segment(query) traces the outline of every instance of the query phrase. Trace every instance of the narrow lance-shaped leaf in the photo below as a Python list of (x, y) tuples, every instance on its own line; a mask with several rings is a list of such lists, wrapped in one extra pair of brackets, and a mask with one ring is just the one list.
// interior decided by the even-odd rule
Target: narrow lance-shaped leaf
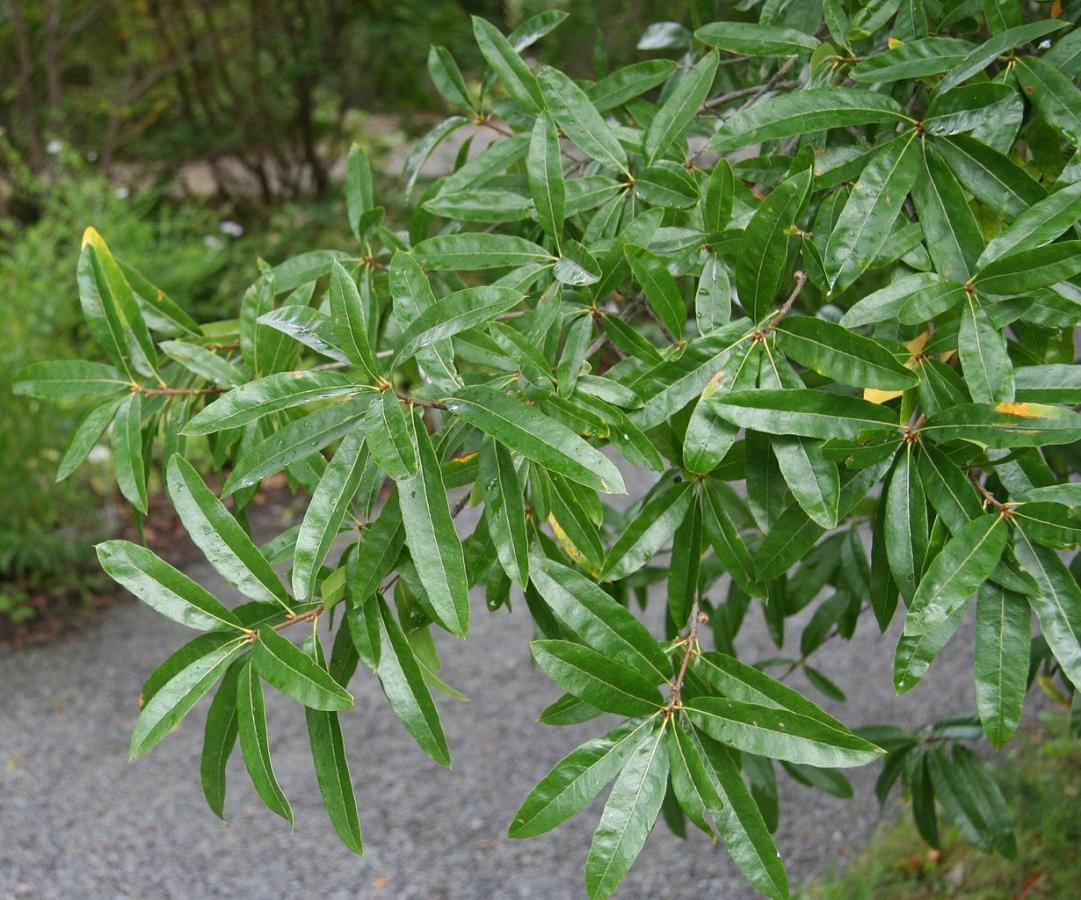
[(883, 514), (885, 518), (884, 533), (887, 560), (894, 582), (906, 600), (911, 600), (919, 583), (927, 555), (929, 525), (926, 494), (917, 463), (916, 450), (913, 444), (905, 443), (898, 453), (885, 490)]
[(252, 658), (255, 669), (262, 678), (279, 690), (306, 706), (311, 708), (331, 711), (351, 708), (354, 704), (353, 697), (330, 676), (328, 672), (286, 638), (270, 627), (264, 626), (259, 629), (258, 636), (254, 643)]
[(482, 450), (480, 475), (484, 489), (485, 505), (484, 514), (501, 564), (508, 577), (523, 589), (530, 581), (528, 537), (521, 485), (510, 454), (503, 444), (493, 441)]
[(230, 666), (216, 693), (207, 714), (200, 763), (200, 774), (203, 793), (211, 810), (220, 818), (224, 818), (224, 807), (226, 792), (226, 766), (237, 741), (238, 727), (236, 687), (240, 664)]
[(414, 653), (401, 627), (394, 618), (382, 597), (377, 597), (380, 627), (379, 636), (380, 652), (377, 673), (390, 706), (422, 749), (441, 765), (450, 767), (450, 753), (437, 711)]
[(416, 449), (413, 444), (408, 419), (394, 391), (389, 389), (384, 391), (372, 406), (367, 417), (365, 430), (368, 448), (375, 463), (385, 472), (396, 480), (410, 479), (416, 475), (418, 465)]
[(412, 426), (418, 452), (418, 473), (413, 478), (398, 482), (399, 504), (405, 530), (406, 542), (429, 601), (443, 626), (456, 635), (463, 636), (467, 633), (469, 621), (469, 601), (467, 577), (461, 543), (454, 526), (438, 460), (425, 426), (414, 419)]
[[(354, 791), (339, 720), (336, 712), (319, 710), (308, 707), (305, 712), (309, 741), (318, 785), (329, 817), (337, 835), (346, 846), (357, 854), (363, 854), (363, 841)], [(315, 665), (322, 669), (326, 665), (321, 644), (314, 638)]]
[(623, 172), (628, 172), (626, 154), (613, 132), (589, 99), (588, 95), (563, 73), (549, 66), (543, 66), (538, 70), (537, 77), (545, 104), (551, 111), (557, 123), (569, 139), (575, 143), (586, 155), (608, 168)]
[(251, 599), (288, 605), (288, 595), (277, 574), (237, 521), (206, 486), (202, 479), (188, 461), (177, 455), (168, 462), (167, 485), (170, 498), (191, 538), (218, 572)]
[(793, 360), (842, 384), (886, 390), (903, 390), (917, 385), (918, 377), (913, 371), (902, 364), (886, 347), (874, 340), (855, 333), (836, 323), (812, 316), (788, 316), (775, 327), (781, 350)]
[(530, 190), (541, 226), (555, 241), (558, 250), (562, 238), (565, 203), (565, 189), (559, 141), (554, 122), (548, 115), (537, 117), (532, 133), (527, 161), (528, 178)]
[(213, 686), (231, 664), (246, 648), (246, 642), (242, 637), (215, 644), (182, 667), (145, 702), (133, 729), (129, 749), (129, 757), (134, 760), (148, 752), (169, 733)]
[(717, 395), (712, 405), (719, 415), (739, 426), (770, 434), (797, 435), (814, 438), (855, 437), (862, 431), (897, 425), (896, 414), (887, 408), (858, 398), (807, 389), (783, 389), (779, 390), (737, 391)]
[(293, 815), (291, 807), (276, 778), (271, 760), (264, 698), (260, 681), (250, 658), (240, 666), (237, 678), (237, 709), (239, 738), (243, 759), (257, 793), (269, 809), (293, 824)]
[(885, 146), (863, 170), (831, 232), (824, 254), (824, 265), (834, 291), (841, 292), (866, 271), (882, 253), (902, 209), (904, 201), (916, 178), (919, 166), (919, 145), (914, 133), (901, 135)]
[(345, 352), (351, 362), (361, 368), (372, 381), (379, 381), (379, 370), (368, 337), (368, 329), (360, 293), (353, 278), (341, 264), (335, 261), (332, 266), (328, 291), (333, 319), (336, 342)]
[(625, 249), (625, 253), (635, 278), (642, 287), (650, 306), (662, 322), (677, 339), (682, 338), (687, 312), (678, 284), (667, 268), (664, 259), (646, 248), (629, 244)]
[(985, 734), (997, 748), (1005, 744), (1018, 728), (1027, 686), (1026, 679), (1029, 667), (1031, 613), (1026, 598), (987, 581), (979, 590), (978, 596), (973, 670), (975, 678), (977, 706)]
[(731, 150), (765, 141), (847, 126), (885, 123), (914, 122), (897, 102), (878, 92), (854, 88), (829, 87), (811, 89), (777, 96), (757, 103), (727, 119), (708, 146), (710, 150)]
[(642, 508), (639, 514), (631, 520), (607, 555), (601, 577), (609, 581), (619, 580), (641, 568), (668, 542), (684, 519), (692, 501), (691, 483), (684, 481), (669, 486), (651, 496)]
[(634, 669), (657, 682), (668, 679), (673, 665), (659, 644), (637, 617), (599, 586), (575, 570), (547, 558), (541, 567), (534, 566), (533, 584), (559, 620), (591, 647)]
[(637, 747), (617, 778), (607, 801), (587, 857), (585, 879), (587, 892), (591, 900), (608, 897), (614, 892), (641, 851), (659, 813), (668, 781), (669, 764), (663, 741), (666, 722), (662, 723), (651, 736)]
[(652, 164), (658, 156), (682, 135), (690, 122), (698, 112), (709, 93), (719, 64), (719, 55), (715, 50), (701, 58), (681, 79), (665, 100), (647, 128), (644, 143), (644, 147), (648, 163)]
[(883, 751), (871, 743), (849, 732), (839, 730), (799, 714), (719, 697), (703, 697), (684, 701), (684, 707), (694, 724), (716, 740), (741, 750), (770, 758), (822, 767), (843, 767), (863, 765), (875, 760)]
[(178, 623), (202, 630), (209, 630), (223, 627), (241, 629), (241, 623), (233, 612), (202, 587), (148, 549), (125, 540), (113, 540), (96, 545), (98, 560), (107, 574), (156, 611)]
[(936, 628), (943, 624), (952, 613), (974, 595), (977, 589), (991, 574), (998, 564), (1006, 543), (1008, 528), (1002, 515), (987, 514), (968, 523), (951, 538), (931, 563), (920, 582), (909, 608), (904, 631), (910, 635), (918, 635)]
[(508, 831), (509, 837), (518, 839), (538, 836), (558, 826), (586, 806), (623, 767), (630, 756), (650, 735), (656, 718), (625, 722), (604, 737), (590, 740), (559, 761), (528, 795), (514, 817)]
[(1035, 543), (1019, 528), (1015, 535), (1014, 548), (1019, 564), (1036, 582), (1039, 589), (1028, 598), (1039, 620), (1041, 632), (1066, 676), (1075, 687), (1081, 683), (1081, 591), (1074, 576), (1055, 551)]
[(422, 311), (402, 335), (391, 366), (396, 369), (420, 350), (495, 318), (498, 314), (506, 311), (521, 301), (522, 295), (515, 290), (491, 286), (482, 286), (462, 290), (441, 299)]
[(116, 479), (122, 494), (136, 509), (145, 514), (148, 507), (145, 461), (143, 457), (142, 416), (141, 394), (134, 392), (124, 399), (117, 409), (113, 422), (111, 442)]
[(958, 354), (967, 387), (973, 400), (985, 403), (995, 403), (1013, 400), (1014, 394), (1013, 366), (1008, 355), (1005, 339), (1001, 331), (993, 325), (986, 310), (974, 294), (969, 292), (965, 296), (958, 335)]
[(743, 309), (757, 322), (765, 316), (784, 282), (789, 260), (790, 229), (803, 209), (811, 183), (812, 171), (805, 169), (784, 181), (763, 200), (745, 229), (735, 266), (736, 286)]
[(662, 698), (652, 679), (590, 647), (562, 640), (538, 640), (531, 643), (534, 658), (543, 670), (563, 689), (602, 710), (628, 716), (645, 715), (654, 712), (662, 706)]
[(463, 389), (443, 402), (449, 411), (532, 461), (589, 488), (610, 493), (624, 493), (626, 489), (618, 469), (602, 454), (564, 425), (536, 409), (493, 388), (482, 386), (474, 386)]

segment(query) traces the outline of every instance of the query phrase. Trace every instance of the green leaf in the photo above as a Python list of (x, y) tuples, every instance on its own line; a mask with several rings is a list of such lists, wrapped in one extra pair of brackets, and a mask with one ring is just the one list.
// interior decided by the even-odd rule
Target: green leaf
[(410, 479), (417, 474), (418, 464), (416, 452), (411, 436), (409, 424), (401, 403), (393, 390), (385, 390), (371, 408), (365, 424), (368, 447), (373, 460), (383, 471), (396, 480)]
[(918, 377), (914, 371), (904, 366), (886, 347), (874, 340), (855, 333), (839, 324), (811, 316), (790, 316), (782, 320), (775, 328), (781, 350), (798, 363), (843, 384), (887, 390), (904, 390), (918, 385)]
[(975, 273), (973, 284), (979, 293), (988, 295), (1009, 296), (1023, 295), (1074, 277), (1081, 271), (1081, 241), (1065, 241), (1037, 248), (1009, 253), (995, 259)]
[(325, 469), (313, 494), (297, 534), (293, 560), (292, 580), (293, 592), (298, 600), (309, 600), (315, 592), (321, 567), (332, 547), (351, 502), (358, 489), (366, 457), (363, 453), (364, 437), (361, 432), (352, 432), (344, 438), (330, 463)]
[(1044, 119), (1077, 147), (1081, 143), (1081, 92), (1076, 88), (1071, 79), (1045, 60), (1037, 57), (1028, 56), (1017, 58), (1013, 69), (1024, 95), (1036, 108)]
[(694, 33), (695, 39), (704, 44), (730, 53), (766, 57), (808, 56), (818, 48), (820, 42), (812, 36), (790, 28), (731, 21), (711, 23), (698, 28)]
[(188, 436), (202, 435), (240, 427), (269, 414), (312, 402), (345, 397), (372, 391), (369, 387), (357, 383), (354, 377), (332, 371), (297, 371), (273, 374), (244, 384), (210, 403), (187, 423), (181, 433)]
[(711, 687), (724, 696), (747, 703), (793, 712), (841, 732), (847, 732), (847, 727), (797, 691), (765, 673), (761, 669), (743, 662), (730, 655), (716, 651), (711, 651), (700, 654), (693, 670), (698, 675)]
[(625, 722), (606, 736), (588, 741), (563, 758), (530, 792), (515, 815), (508, 831), (508, 836), (517, 839), (533, 837), (548, 832), (580, 811), (617, 775), (631, 755), (650, 735), (656, 720), (652, 718)]
[(687, 312), (679, 286), (674, 277), (669, 273), (665, 260), (644, 247), (633, 245), (626, 245), (624, 249), (627, 259), (635, 278), (642, 287), (649, 305), (668, 329), (678, 340), (683, 335)]
[(200, 630), (210, 630), (224, 627), (238, 629), (243, 628), (236, 616), (210, 593), (148, 549), (125, 540), (112, 540), (96, 545), (98, 559), (108, 575), (156, 611), (178, 623)]
[(583, 440), (566, 426), (536, 409), (493, 388), (478, 385), (465, 388), (444, 402), (448, 410), (509, 448), (536, 463), (587, 487), (608, 493), (625, 493), (625, 487), (618, 470), (604, 455)]
[(432, 214), (446, 218), (472, 222), (498, 223), (507, 222), (523, 222), (530, 218), (534, 210), (528, 197), (513, 191), (479, 188), (455, 192), (444, 192), (424, 202), (423, 208)]
[(451, 105), (472, 109), (473, 105), (469, 90), (458, 66), (449, 50), (442, 46), (433, 44), (430, 48), (427, 60), (428, 70), (434, 84), (439, 92)]
[(782, 286), (787, 272), (791, 239), (789, 229), (794, 226), (804, 207), (811, 184), (812, 173), (810, 169), (803, 169), (783, 182), (761, 202), (744, 231), (735, 265), (736, 287), (744, 310), (756, 321), (762, 320)]
[(353, 278), (340, 263), (335, 261), (332, 266), (328, 290), (332, 317), (334, 322), (334, 333), (337, 345), (343, 349), (350, 362), (362, 369), (372, 381), (379, 381), (379, 368), (369, 342), (367, 326), (361, 295)]
[(630, 522), (606, 556), (601, 576), (605, 581), (615, 581), (624, 578), (639, 569), (652, 559), (662, 546), (668, 543), (686, 515), (692, 501), (691, 482), (684, 481), (671, 485), (652, 495), (634, 518)]
[(379, 641), (381, 649), (377, 672), (390, 706), (420, 747), (440, 765), (450, 767), (450, 754), (436, 708), (426, 685), (419, 665), (406, 637), (382, 597), (377, 597), (380, 624)]
[(719, 415), (739, 426), (769, 434), (796, 435), (815, 438), (854, 437), (868, 429), (897, 426), (896, 414), (886, 407), (857, 398), (808, 389), (784, 389), (776, 390), (734, 391), (716, 396), (713, 406)]
[(939, 653), (946, 645), (967, 616), (967, 606), (960, 606), (938, 627), (918, 635), (902, 634), (897, 645), (894, 664), (893, 678), (895, 690), (899, 694), (907, 692), (918, 683)]
[(237, 712), (239, 737), (243, 759), (257, 793), (269, 809), (293, 824), (293, 815), (289, 802), (277, 781), (271, 761), (264, 699), (261, 685), (253, 663), (249, 658), (240, 666), (237, 678)]
[(246, 596), (261, 602), (288, 604), (289, 597), (278, 576), (241, 526), (209, 489), (189, 462), (175, 454), (169, 461), (167, 471), (167, 489), (176, 511), (192, 540), (216, 570)]
[(943, 136), (972, 131), (995, 121), (1007, 118), (1011, 110), (1019, 110), (1021, 105), (1016, 90), (1010, 85), (992, 82), (962, 86), (945, 92), (936, 92), (925, 113), (923, 123), (927, 132), (936, 136)]
[[(363, 855), (363, 841), (354, 791), (337, 712), (320, 710), (306, 707), (305, 714), (310, 746), (319, 790), (333, 827), (340, 840), (355, 853)], [(322, 670), (325, 665), (321, 646), (316, 638), (314, 642), (315, 652), (315, 665)]]
[(656, 683), (667, 679), (671, 675), (672, 664), (650, 632), (635, 616), (596, 584), (576, 571), (549, 559), (544, 559), (541, 566), (534, 565), (532, 583), (559, 621), (591, 647)]
[(938, 154), (925, 141), (922, 145), (922, 165), (912, 186), (912, 197), (925, 237), (927, 246), (937, 272), (944, 278), (964, 283), (975, 268), (976, 262), (983, 248), (983, 241), (977, 223), (955, 175)]
[(583, 286), (597, 283), (602, 278), (602, 271), (598, 262), (584, 245), (576, 241), (567, 240), (562, 247), (562, 256), (556, 261), (553, 271), (554, 276), (558, 282), (573, 286)]
[(796, 500), (813, 521), (825, 528), (832, 528), (837, 526), (840, 479), (836, 463), (825, 459), (817, 445), (808, 439), (777, 437), (771, 444), (783, 477)]
[(587, 892), (591, 900), (608, 897), (615, 891), (641, 851), (659, 813), (668, 782), (669, 760), (662, 743), (667, 722), (663, 722), (649, 737), (636, 748), (617, 778), (606, 803), (586, 860), (585, 880)]
[(708, 233), (718, 233), (727, 225), (731, 215), (735, 189), (735, 177), (730, 163), (723, 156), (715, 164), (711, 171), (703, 201), (703, 223)]
[(1002, 515), (986, 514), (968, 523), (953, 536), (931, 562), (922, 578), (910, 604), (904, 630), (907, 635), (919, 635), (940, 627), (955, 611), (969, 600), (997, 567), (1005, 547), (1008, 529)]
[(544, 102), (567, 137), (573, 142), (588, 156), (607, 168), (626, 173), (628, 169), (626, 153), (611, 129), (594, 106), (585, 92), (563, 73), (549, 66), (543, 66), (538, 70), (537, 77)]
[(994, 35), (986, 41), (973, 49), (954, 67), (947, 73), (938, 86), (938, 91), (948, 91), (984, 69), (1006, 51), (1025, 43), (1035, 40), (1063, 27), (1067, 24), (1054, 18), (1030, 23), (1013, 27)]
[(714, 833), (708, 817), (723, 811), (723, 803), (698, 744), (685, 728), (679, 727), (678, 720), (666, 729), (665, 750), (669, 759), (671, 783), (681, 809), (698, 827), (712, 837)]
[(994, 405), (973, 403), (954, 406), (930, 415), (919, 432), (937, 441), (965, 440), (994, 449), (1066, 444), (1081, 440), (1081, 417), (1073, 411), (1054, 406), (1023, 402), (1013, 402)]
[(787, 877), (779, 855), (758, 804), (744, 783), (737, 765), (729, 749), (706, 737), (700, 736), (724, 809), (715, 819), (726, 848), (732, 859), (754, 887), (773, 900), (786, 900), (789, 896)]
[(667, 585), (667, 628), (681, 628), (688, 620), (699, 589), (700, 568), (703, 552), (703, 530), (700, 492), (694, 491), (691, 508), (675, 531), (673, 537)]
[(1014, 392), (1013, 367), (1008, 354), (1004, 335), (991, 321), (986, 310), (973, 293), (966, 293), (958, 335), (958, 354), (966, 384), (973, 400), (984, 403), (994, 403), (1012, 400)]
[(961, 134), (936, 140), (936, 148), (951, 168), (957, 178), (970, 193), (1000, 216), (1015, 218), (1031, 205), (1047, 196), (1046, 192), (1032, 177), (1006, 157), (969, 135)]
[(713, 334), (691, 340), (677, 359), (664, 359), (642, 375), (630, 385), (644, 402), (642, 408), (632, 412), (630, 418), (641, 429), (650, 429), (669, 419), (693, 399), (699, 396), (724, 365), (730, 354), (750, 336), (747, 320), (743, 319), (731, 323)]
[(430, 604), (442, 625), (454, 634), (462, 637), (468, 632), (469, 616), (468, 582), (461, 542), (455, 529), (439, 463), (426, 428), (414, 419), (412, 424), (417, 448), (419, 465), (417, 475), (398, 484), (399, 502), (405, 533), (405, 540)]
[(529, 546), (522, 487), (510, 453), (503, 444), (493, 441), (481, 450), (480, 475), (485, 501), (484, 515), (502, 567), (508, 577), (523, 590), (530, 582)]
[(131, 389), (133, 382), (116, 368), (99, 363), (80, 361), (51, 361), (31, 364), (17, 373), (12, 390), (16, 394), (47, 400), (71, 400), (89, 398), (111, 397)]
[(64, 480), (76, 471), (88, 457), (98, 444), (105, 431), (114, 419), (117, 410), (124, 401), (124, 397), (103, 404), (92, 409), (82, 420), (77, 427), (66, 452), (58, 468), (56, 478), (57, 482)]
[(928, 526), (927, 519), (927, 500), (916, 459), (916, 444), (905, 443), (898, 451), (889, 482), (885, 487), (884, 527), (885, 553), (894, 582), (907, 601), (915, 594), (926, 559)]
[(668, 59), (654, 59), (636, 63), (620, 68), (600, 79), (588, 89), (588, 97), (597, 111), (602, 112), (617, 108), (666, 81), (676, 69), (676, 62)]
[(534, 75), (505, 36), (493, 25), (481, 17), (472, 16), (474, 36), (482, 54), (509, 94), (532, 111), (542, 107), (544, 103)]
[(553, 259), (550, 253), (535, 243), (517, 236), (483, 232), (470, 232), (431, 237), (414, 246), (412, 253), (423, 266), (435, 270), (475, 270), (516, 267), (533, 263), (549, 263)]
[(985, 734), (996, 747), (1002, 747), (1016, 731), (1019, 725), (1026, 691), (1029, 665), (1031, 618), (1028, 600), (989, 581), (980, 587), (978, 595), (973, 669), (975, 679), (977, 706)]
[(226, 792), (226, 772), (227, 764), (237, 740), (238, 728), (236, 685), (240, 666), (234, 665), (229, 668), (208, 710), (200, 762), (200, 777), (204, 796), (211, 810), (220, 818), (224, 818), (224, 807)]
[(853, 81), (863, 84), (884, 84), (902, 80), (924, 78), (950, 70), (962, 62), (972, 45), (965, 41), (950, 37), (931, 37), (917, 40), (900, 42), (886, 51), (874, 54), (862, 60), (852, 67), (848, 75)]
[(142, 402), (140, 393), (130, 393), (117, 407), (111, 433), (111, 445), (116, 479), (122, 494), (136, 509), (145, 514), (148, 508), (146, 465), (143, 456), (144, 448), (142, 432)]
[(759, 102), (727, 119), (709, 143), (708, 148), (715, 151), (731, 150), (762, 142), (836, 128), (863, 125), (914, 122), (897, 102), (876, 91), (854, 88), (824, 87), (783, 94)]
[(664, 101), (646, 130), (644, 142), (644, 149), (648, 164), (652, 165), (667, 148), (684, 134), (686, 129), (703, 104), (711, 89), (719, 63), (719, 54), (714, 50), (701, 58), (681, 79)]
[(273, 686), (305, 706), (315, 709), (331, 711), (353, 708), (354, 698), (330, 676), (328, 672), (286, 638), (270, 627), (264, 626), (259, 629), (252, 656), (252, 662), (259, 676)]
[(527, 161), (527, 168), (530, 194), (534, 202), (541, 227), (554, 239), (558, 248), (562, 239), (565, 204), (565, 189), (559, 141), (554, 121), (547, 114), (537, 117), (532, 133)]
[(661, 707), (663, 702), (654, 680), (592, 648), (562, 640), (537, 640), (530, 643), (534, 658), (543, 670), (563, 689), (602, 710), (628, 716), (647, 715)]
[(452, 336), (487, 322), (516, 305), (522, 300), (522, 294), (516, 290), (493, 286), (479, 286), (458, 291), (440, 299), (423, 310), (402, 334), (396, 353), (391, 364), (392, 369), (400, 366), (418, 352)]
[(292, 464), (315, 456), (326, 446), (361, 427), (377, 394), (367, 390), (356, 397), (333, 404), (293, 420), (276, 430), (237, 459), (233, 469), (223, 488), (223, 495), (232, 494), (284, 469)]
[(716, 379), (707, 384), (693, 410), (685, 432), (683, 448), (683, 464), (690, 471), (697, 474), (705, 474), (719, 466), (733, 445), (738, 434), (738, 428), (718, 415), (713, 407), (714, 398), (724, 391), (749, 389), (756, 386), (760, 361), (759, 344), (750, 344), (745, 354), (732, 354)]
[(1081, 683), (1081, 591), (1073, 575), (1054, 550), (1035, 544), (1020, 528), (1016, 533), (1014, 548), (1018, 562), (1023, 570), (1034, 578), (1039, 589), (1028, 598), (1039, 620), (1041, 632), (1065, 675), (1075, 687)]
[(830, 234), (824, 253), (824, 266), (834, 293), (840, 293), (864, 273), (882, 254), (919, 170), (919, 145), (914, 133), (901, 135), (883, 147), (864, 168)]
[[(354, 142), (350, 147), (346, 161), (346, 191), (347, 211), (350, 228), (356, 238), (361, 238), (371, 226), (377, 223), (380, 214), (375, 205), (370, 162), (361, 147)], [(438, 55), (434, 46), (431, 54)]]
[(1017, 854), (1010, 813), (998, 787), (975, 755), (965, 747), (955, 745), (949, 758), (943, 752), (927, 754), (927, 764), (936, 797), (964, 838), (987, 852), (998, 852), (1010, 859)]
[(1075, 182), (1058, 190), (1032, 205), (1023, 212), (1003, 231), (990, 241), (978, 260), (978, 265), (982, 267), (1004, 255), (1037, 248), (1050, 242), (1069, 229), (1081, 218), (1081, 182)]
[(180, 340), (171, 340), (159, 342), (159, 349), (190, 372), (217, 385), (225, 387), (235, 387), (245, 383), (245, 376), (235, 365), (207, 348)]
[(213, 646), (187, 663), (147, 699), (134, 726), (129, 748), (129, 755), (132, 760), (144, 755), (166, 736), (213, 686), (229, 666), (247, 648), (247, 643), (242, 637)]
[(845, 730), (839, 730), (797, 713), (720, 697), (703, 697), (684, 701), (684, 708), (694, 724), (716, 740), (740, 750), (774, 759), (822, 767), (845, 767), (862, 765), (876, 760), (883, 752), (879, 747)]

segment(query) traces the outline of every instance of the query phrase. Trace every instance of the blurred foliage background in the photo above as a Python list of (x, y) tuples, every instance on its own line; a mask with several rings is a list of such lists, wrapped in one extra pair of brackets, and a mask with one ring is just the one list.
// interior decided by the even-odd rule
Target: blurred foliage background
[[(58, 414), (10, 391), (13, 374), (30, 361), (87, 355), (75, 286), (75, 265), (82, 230), (92, 223), (128, 262), (151, 278), (202, 321), (234, 316), (242, 290), (257, 275), (256, 258), (275, 262), (299, 250), (346, 245), (348, 238), (336, 167), (351, 141), (357, 141), (375, 158), (427, 129), (441, 115), (443, 102), (430, 83), (425, 65), (430, 43), (448, 46), (469, 78), (478, 79), (482, 63), (472, 36), (470, 15), (483, 15), (507, 32), (533, 14), (557, 8), (573, 13), (575, 25), (529, 50), (536, 62), (550, 62), (583, 77), (646, 56), (635, 47), (647, 23), (733, 15), (733, 3), (687, 0), (277, 0), (0, 0), (0, 407), (0, 459), (0, 641), (19, 637), (42, 618), (71, 618), (101, 586), (91, 543), (122, 527), (104, 479), (89, 472), (55, 485), (55, 470), (81, 410)], [(393, 203), (392, 183), (381, 194)]]

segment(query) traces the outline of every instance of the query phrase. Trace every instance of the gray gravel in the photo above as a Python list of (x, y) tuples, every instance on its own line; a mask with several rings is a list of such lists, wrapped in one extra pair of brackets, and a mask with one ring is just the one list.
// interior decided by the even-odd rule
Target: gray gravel
[[(73, 639), (0, 658), (0, 897), (84, 898), (201, 897), (438, 898), (564, 898), (581, 896), (583, 862), (601, 802), (543, 838), (519, 842), (505, 838), (506, 827), (523, 796), (562, 755), (598, 731), (597, 722), (560, 730), (535, 724), (536, 715), (559, 691), (529, 663), (530, 622), (522, 604), (512, 613), (488, 614), (477, 597), (469, 640), (441, 640), (447, 679), (473, 699), (466, 704), (438, 698), (455, 763), (449, 772), (428, 761), (390, 712), (374, 679), (362, 667), (353, 685), (359, 704), (342, 719), (361, 811), (367, 854), (356, 858), (338, 844), (322, 809), (310, 764), (303, 714), (296, 704), (266, 689), (275, 768), (296, 812), (296, 831), (261, 807), (236, 752), (230, 767), (226, 825), (208, 811), (199, 790), (198, 769), (204, 704), (147, 757), (129, 765), (127, 747), (142, 679), (190, 633), (136, 603), (122, 604)], [(962, 651), (943, 655), (919, 687), (899, 699), (892, 692), (890, 674), (896, 633), (881, 638), (867, 616), (852, 643), (815, 662), (849, 694), (848, 705), (824, 704), (852, 726), (888, 720), (915, 726), (932, 717), (973, 709), (968, 628), (953, 639)], [(871, 788), (878, 767), (852, 772), (858, 798), (842, 802), (783, 780), (782, 819), (777, 840), (793, 881), (808, 878), (861, 846), (880, 815)], [(625, 898), (754, 897), (721, 849), (696, 832), (683, 842), (659, 824), (619, 894)], [(775, 654), (758, 611), (751, 612), (742, 637), (748, 658)], [(226, 598), (230, 590), (200, 561), (188, 573)]]

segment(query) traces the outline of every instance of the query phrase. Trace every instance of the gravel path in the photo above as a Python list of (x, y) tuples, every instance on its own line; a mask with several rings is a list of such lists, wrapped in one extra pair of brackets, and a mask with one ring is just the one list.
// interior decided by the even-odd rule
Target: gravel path
[[(122, 604), (74, 639), (0, 658), (0, 897), (83, 898), (455, 898), (567, 898), (581, 896), (584, 858), (602, 801), (543, 838), (518, 842), (505, 838), (506, 827), (523, 796), (564, 753), (600, 731), (596, 722), (565, 729), (540, 727), (534, 717), (559, 691), (529, 663), (530, 623), (522, 604), (512, 613), (489, 614), (477, 598), (470, 638), (441, 640), (446, 678), (473, 699), (466, 704), (439, 698), (455, 763), (449, 772), (428, 760), (388, 710), (377, 683), (362, 666), (353, 684), (359, 705), (342, 717), (368, 850), (358, 859), (338, 844), (322, 809), (311, 768), (303, 713), (296, 704), (266, 689), (275, 768), (296, 812), (296, 832), (261, 806), (235, 752), (229, 770), (228, 825), (207, 810), (199, 790), (198, 767), (205, 702), (147, 757), (129, 765), (127, 747), (142, 679), (190, 633), (136, 603)], [(889, 682), (896, 633), (881, 637), (866, 616), (853, 642), (815, 663), (849, 693), (849, 703), (834, 710), (851, 726), (887, 720), (915, 726), (929, 717), (973, 709), (968, 628), (953, 640), (966, 651), (944, 655), (917, 689), (897, 699)], [(860, 846), (879, 816), (871, 788), (878, 766), (852, 772), (857, 798), (842, 802), (783, 779), (779, 846), (793, 881), (805, 879)], [(681, 842), (660, 823), (619, 894), (625, 898), (754, 897), (722, 851), (697, 832)], [(774, 654), (759, 613), (751, 612), (742, 637), (748, 659)], [(187, 572), (226, 598), (230, 592), (208, 565), (190, 565)]]

